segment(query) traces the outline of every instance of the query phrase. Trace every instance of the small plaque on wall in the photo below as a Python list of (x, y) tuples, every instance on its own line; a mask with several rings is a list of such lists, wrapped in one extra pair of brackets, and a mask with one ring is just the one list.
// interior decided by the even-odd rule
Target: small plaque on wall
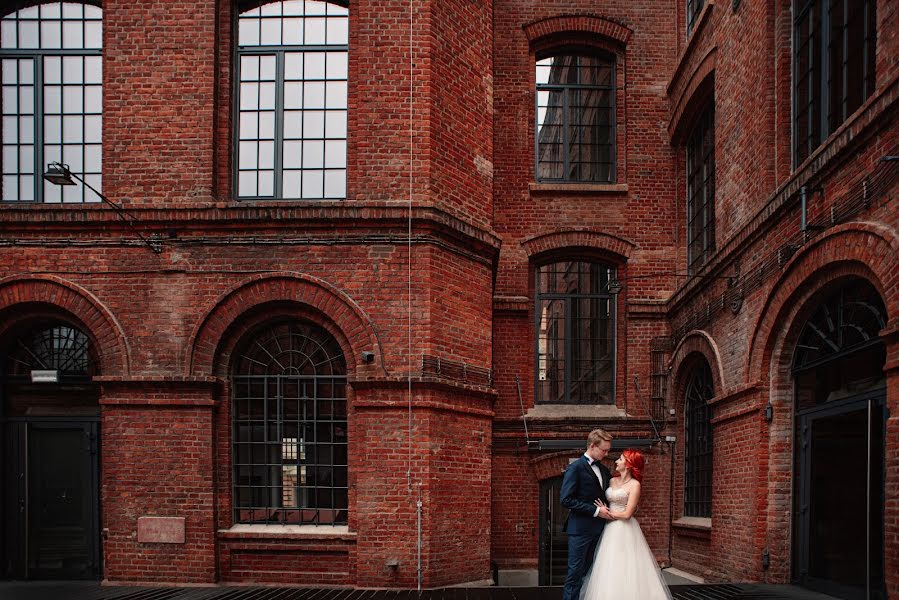
[(185, 518), (181, 517), (147, 517), (138, 517), (138, 542), (143, 543), (162, 543), (181, 544), (185, 543)]

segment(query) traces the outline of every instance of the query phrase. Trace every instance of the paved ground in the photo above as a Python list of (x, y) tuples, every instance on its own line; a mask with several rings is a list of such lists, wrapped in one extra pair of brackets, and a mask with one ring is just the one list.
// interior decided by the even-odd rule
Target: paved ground
[[(0, 600), (561, 600), (561, 587), (523, 588), (501, 587), (469, 588), (445, 588), (419, 592), (412, 591), (265, 587), (193, 587), (189, 588), (101, 586), (93, 582), (0, 582)], [(793, 586), (734, 584), (712, 585), (673, 585), (671, 589), (675, 600), (834, 600), (829, 596), (812, 593)]]

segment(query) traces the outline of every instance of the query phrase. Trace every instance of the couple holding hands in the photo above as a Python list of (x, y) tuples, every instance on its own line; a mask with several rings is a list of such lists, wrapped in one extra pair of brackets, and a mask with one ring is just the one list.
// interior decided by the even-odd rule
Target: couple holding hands
[(568, 570), (562, 600), (671, 600), (671, 595), (637, 521), (632, 517), (639, 502), (645, 457), (637, 450), (624, 450), (616, 462), (614, 475), (600, 462), (610, 452), (612, 436), (600, 428), (589, 433), (586, 453), (570, 464), (564, 476), (560, 494), (561, 504), (570, 510), (565, 529), (568, 536)]

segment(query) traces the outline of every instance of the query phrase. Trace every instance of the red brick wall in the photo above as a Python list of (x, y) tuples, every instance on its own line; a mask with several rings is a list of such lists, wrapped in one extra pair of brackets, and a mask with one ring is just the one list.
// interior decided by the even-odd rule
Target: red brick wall
[[(208, 392), (162, 389), (158, 386), (148, 385), (140, 389), (115, 390), (107, 387), (102, 395), (101, 448), (101, 498), (102, 526), (108, 533), (104, 542), (104, 578), (110, 581), (179, 582), (211, 582), (216, 580), (214, 557), (215, 551), (213, 508), (214, 504), (213, 483), (214, 472), (212, 439), (213, 431), (211, 398)], [(137, 540), (137, 519), (144, 516), (185, 517), (185, 544), (142, 543)]]

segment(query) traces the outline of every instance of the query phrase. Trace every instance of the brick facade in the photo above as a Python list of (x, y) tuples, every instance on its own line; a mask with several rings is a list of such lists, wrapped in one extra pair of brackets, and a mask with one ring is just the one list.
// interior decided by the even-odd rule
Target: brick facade
[[(559, 477), (589, 430), (599, 425), (648, 454), (639, 521), (659, 562), (716, 581), (790, 582), (794, 577), (794, 383), (790, 365), (802, 325), (829, 291), (854, 278), (872, 283), (887, 309), (888, 325), (879, 333), (886, 348), (885, 567), (889, 597), (899, 597), (899, 239), (895, 163), (881, 160), (897, 152), (899, 6), (878, 0), (875, 92), (802, 165), (791, 164), (791, 1), (706, 2), (688, 37), (684, 2), (397, 0), (350, 2), (347, 197), (344, 201), (234, 201), (234, 0), (179, 2), (103, 1), (103, 193), (134, 215), (133, 225), (163, 248), (154, 254), (107, 205), (0, 204), (0, 346), (8, 349), (21, 325), (52, 317), (87, 333), (100, 371), (92, 384), (99, 394), (102, 578), (110, 582), (257, 583), (412, 588), (489, 581), (495, 573), (524, 572), (535, 584), (544, 565), (540, 491)], [(348, 525), (342, 528), (239, 527), (234, 521), (231, 381), (236, 349), (248, 333), (277, 318), (314, 322), (335, 339), (347, 363)], [(535, 268), (559, 260), (596, 260), (615, 268), (624, 288), (614, 301), (614, 405), (572, 407), (537, 404)], [(603, 184), (549, 183), (535, 179), (535, 59), (558, 48), (602, 50), (615, 58), (615, 182)], [(687, 276), (686, 140), (701, 111), (715, 109), (715, 250), (696, 278)], [(701, 358), (712, 368), (713, 516), (684, 518), (684, 393), (691, 369)], [(147, 516), (185, 518), (184, 544), (146, 543), (137, 539), (137, 518)], [(808, 218), (822, 228), (799, 233), (801, 187), (811, 188)], [(664, 415), (651, 414), (655, 385), (664, 386)]]

